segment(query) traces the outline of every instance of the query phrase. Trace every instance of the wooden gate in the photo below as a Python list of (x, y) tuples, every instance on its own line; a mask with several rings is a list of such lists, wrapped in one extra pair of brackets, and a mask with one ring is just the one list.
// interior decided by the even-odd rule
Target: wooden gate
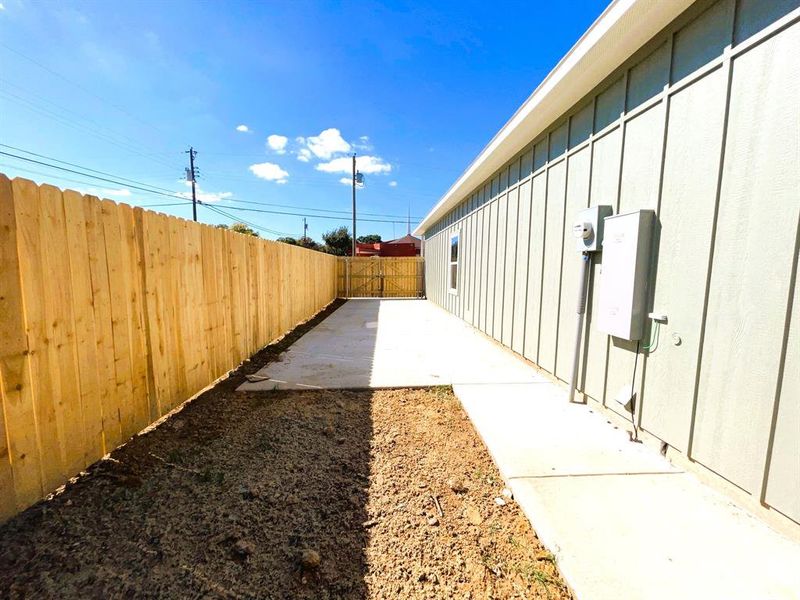
[(424, 297), (424, 259), (420, 257), (341, 257), (338, 263), (338, 296), (346, 298), (369, 297)]

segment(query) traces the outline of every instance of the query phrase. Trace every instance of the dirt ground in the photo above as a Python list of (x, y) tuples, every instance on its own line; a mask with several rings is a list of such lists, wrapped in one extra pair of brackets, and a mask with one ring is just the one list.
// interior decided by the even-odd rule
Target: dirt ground
[(245, 374), (257, 370), (320, 320), (324, 315), (258, 354), (235, 373), (156, 428), (133, 439), (50, 500), (41, 502), (0, 527), (0, 596), (14, 598), (474, 598), (570, 598), (551, 556), (539, 543), (517, 505), (503, 493), (504, 485), (486, 450), (449, 388), (423, 390), (234, 392)]

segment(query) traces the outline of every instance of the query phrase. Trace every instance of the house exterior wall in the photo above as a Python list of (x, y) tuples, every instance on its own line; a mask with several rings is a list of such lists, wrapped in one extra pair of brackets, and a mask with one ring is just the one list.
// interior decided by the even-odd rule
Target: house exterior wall
[[(579, 209), (607, 203), (618, 213), (647, 208), (657, 211), (647, 308), (669, 315), (655, 348), (610, 337), (597, 331), (591, 319), (602, 271), (602, 253), (594, 256), (578, 388), (592, 399), (627, 418), (633, 418), (613, 398), (635, 376), (638, 426), (746, 492), (762, 505), (800, 524), (800, 303), (797, 282), (800, 233), (800, 0), (720, 0), (696, 3), (577, 105), (565, 108), (564, 116), (425, 232), (427, 297), (563, 381), (569, 380), (575, 330), (575, 311), (580, 261), (569, 230)], [(458, 292), (448, 292), (449, 240), (453, 232), (460, 232)]]

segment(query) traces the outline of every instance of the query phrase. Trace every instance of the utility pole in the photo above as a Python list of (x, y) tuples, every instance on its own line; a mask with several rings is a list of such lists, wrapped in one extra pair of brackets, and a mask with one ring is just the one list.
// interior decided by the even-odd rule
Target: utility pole
[(355, 152), (352, 156), (352, 203), (353, 207), (352, 230), (352, 256), (355, 257), (357, 245), (356, 238), (356, 190), (357, 184), (364, 184), (364, 179), (363, 174), (356, 170), (356, 156)]
[(352, 256), (356, 257), (356, 154), (353, 152), (352, 161), (352, 209), (353, 213), (352, 218)]
[(196, 190), (196, 172), (194, 164), (194, 159), (197, 153), (190, 145), (189, 150), (185, 152), (189, 154), (190, 166), (186, 171), (187, 180), (191, 181), (193, 210), (193, 220), (197, 223), (197, 212), (196, 205), (197, 207)]
[(307, 238), (307, 231), (308, 229), (307, 220), (304, 216), (303, 221), (303, 238)]

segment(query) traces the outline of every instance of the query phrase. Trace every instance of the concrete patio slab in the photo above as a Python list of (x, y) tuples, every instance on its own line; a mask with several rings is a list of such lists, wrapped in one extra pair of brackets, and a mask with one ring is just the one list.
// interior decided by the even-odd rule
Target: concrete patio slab
[(533, 367), (436, 305), (422, 300), (350, 300), (294, 345), (277, 362), (258, 372), (269, 380), (244, 384), (238, 389), (406, 387), (450, 384), (540, 538), (553, 553), (576, 597), (583, 600), (688, 600), (800, 600), (800, 544), (776, 532), (736, 504), (673, 465), (650, 447), (630, 441), (627, 432), (614, 427), (603, 415), (583, 405), (568, 404), (564, 388), (546, 379)]

